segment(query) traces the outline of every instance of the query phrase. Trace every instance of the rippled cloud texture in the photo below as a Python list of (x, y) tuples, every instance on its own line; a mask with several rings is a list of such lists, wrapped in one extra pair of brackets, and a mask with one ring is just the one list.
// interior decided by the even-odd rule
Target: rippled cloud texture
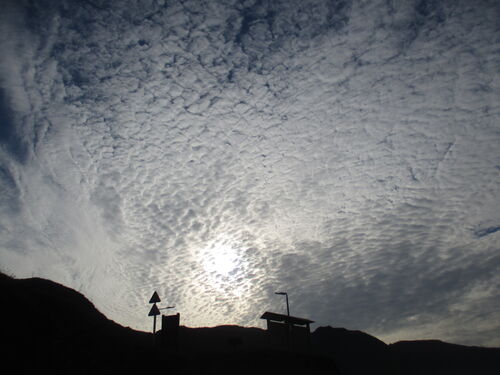
[(288, 290), (292, 315), (307, 317), (320, 324), (364, 330), (388, 342), (401, 339), (438, 338), (458, 343), (499, 346), (500, 328), (500, 7), (497, 1), (354, 1), (342, 0), (280, 1), (4, 1), (0, 15), (0, 144), (0, 266), (19, 277), (42, 276), (82, 291), (105, 314), (119, 323), (146, 330), (152, 329), (147, 301), (155, 289), (167, 304), (175, 304), (186, 326), (208, 326), (220, 324), (262, 325), (258, 318), (266, 310), (285, 312), (284, 299), (273, 292)]

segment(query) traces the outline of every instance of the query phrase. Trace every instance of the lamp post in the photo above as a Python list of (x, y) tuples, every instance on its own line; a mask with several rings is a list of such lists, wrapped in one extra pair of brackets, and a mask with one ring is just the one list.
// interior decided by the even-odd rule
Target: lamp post
[[(287, 330), (286, 339), (289, 352), (290, 350), (291, 352), (292, 344), (291, 340), (292, 330), (292, 326), (289, 320), (287, 321), (286, 322)], [(286, 292), (275, 292), (275, 294), (280, 295), (285, 295), (286, 299), (287, 311), (287, 316), (290, 317), (290, 313), (288, 297), (288, 293)]]
[(285, 295), (286, 299), (287, 311), (287, 315), (290, 316), (290, 312), (289, 305), (288, 296), (287, 292), (275, 292), (276, 295)]

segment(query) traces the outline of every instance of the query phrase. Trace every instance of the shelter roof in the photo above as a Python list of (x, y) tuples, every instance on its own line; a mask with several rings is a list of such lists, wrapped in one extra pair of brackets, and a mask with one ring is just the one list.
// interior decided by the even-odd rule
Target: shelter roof
[(262, 319), (274, 321), (289, 323), (297, 325), (306, 325), (312, 323), (314, 323), (314, 321), (308, 319), (291, 316), (286, 315), (284, 314), (280, 314), (272, 312), (267, 312), (267, 311), (261, 316), (261, 320)]

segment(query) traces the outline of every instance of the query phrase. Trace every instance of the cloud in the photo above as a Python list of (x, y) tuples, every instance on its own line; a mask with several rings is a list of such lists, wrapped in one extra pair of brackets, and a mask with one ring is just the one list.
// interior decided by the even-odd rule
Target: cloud
[(200, 2), (55, 3), (48, 1), (39, 5), (11, 4), (1, 20), (1, 49), (9, 52), (0, 65), (2, 98), (0, 170), (1, 188), (1, 266), (20, 276), (41, 275), (82, 290), (108, 316), (134, 328), (149, 329), (147, 301), (154, 290), (180, 310), (184, 324), (201, 326), (228, 323), (256, 325), (263, 310), (283, 311), (283, 301), (273, 293), (282, 288), (289, 291), (292, 314), (309, 317), (319, 323), (366, 330), (388, 340), (434, 335), (457, 342), (499, 345), (488, 332), (498, 332), (497, 293), (499, 260), (497, 254), (499, 159), (497, 67), (499, 56), (495, 48), (497, 4), (486, 1), (477, 4), (422, 1), (361, 3), (348, 1), (276, 2)]

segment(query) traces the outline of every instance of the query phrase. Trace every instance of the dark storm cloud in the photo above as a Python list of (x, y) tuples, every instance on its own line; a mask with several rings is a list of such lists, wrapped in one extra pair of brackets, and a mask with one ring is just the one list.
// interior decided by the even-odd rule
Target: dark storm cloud
[(59, 2), (11, 3), (0, 19), (2, 49), (9, 52), (0, 65), (2, 100), (0, 171), (2, 191), (2, 266), (20, 275), (40, 274), (83, 290), (110, 318), (146, 329), (144, 303), (155, 288), (182, 311), (185, 324), (208, 325), (225, 323), (256, 324), (261, 311), (284, 309), (274, 291), (288, 289), (293, 314), (308, 316), (320, 323), (366, 330), (388, 340), (434, 336), (466, 343), (497, 344), (498, 320), (498, 223), (499, 108), (497, 16), (499, 9), (495, 2), (387, 1), (223, 1)]

